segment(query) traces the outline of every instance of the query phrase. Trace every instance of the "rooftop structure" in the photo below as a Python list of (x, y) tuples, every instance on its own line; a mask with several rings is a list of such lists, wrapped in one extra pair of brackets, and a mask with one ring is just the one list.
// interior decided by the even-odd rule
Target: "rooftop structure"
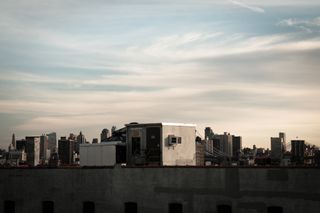
[(196, 146), (195, 141), (196, 135), (195, 124), (173, 123), (144, 123), (140, 124), (136, 123), (126, 124), (127, 132), (127, 165), (132, 165), (196, 165)]

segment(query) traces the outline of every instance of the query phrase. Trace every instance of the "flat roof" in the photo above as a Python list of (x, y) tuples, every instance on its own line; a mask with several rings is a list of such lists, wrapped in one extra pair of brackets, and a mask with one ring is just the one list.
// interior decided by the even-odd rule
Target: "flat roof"
[(121, 141), (109, 141), (111, 142), (107, 141), (109, 142), (94, 143), (85, 144), (81, 144), (79, 145), (83, 147), (96, 146), (108, 146), (125, 144), (126, 143), (124, 143)]
[(160, 123), (132, 123), (124, 125), (126, 126), (160, 126), (158, 125), (165, 126), (179, 126), (192, 127), (196, 127), (196, 124), (180, 123), (163, 122), (158, 122)]

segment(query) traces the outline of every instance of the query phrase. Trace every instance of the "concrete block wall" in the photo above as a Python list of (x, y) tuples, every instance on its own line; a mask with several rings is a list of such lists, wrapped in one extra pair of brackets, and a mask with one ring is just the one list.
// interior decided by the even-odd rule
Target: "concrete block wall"
[(96, 213), (108, 212), (117, 213), (124, 213), (124, 202), (133, 202), (137, 203), (139, 213), (167, 213), (169, 203), (182, 203), (184, 213), (217, 213), (217, 205), (223, 204), (230, 205), (233, 213), (267, 213), (267, 206), (281, 206), (284, 213), (311, 213), (320, 212), (320, 169), (292, 168), (219, 168), (189, 167), (130, 168), (114, 167), (116, 168), (38, 169), (0, 169), (0, 213), (3, 209), (3, 200), (10, 200), (15, 201), (16, 213), (42, 213), (41, 201), (54, 201), (54, 212), (65, 213), (82, 212), (83, 202), (88, 201), (94, 202)]

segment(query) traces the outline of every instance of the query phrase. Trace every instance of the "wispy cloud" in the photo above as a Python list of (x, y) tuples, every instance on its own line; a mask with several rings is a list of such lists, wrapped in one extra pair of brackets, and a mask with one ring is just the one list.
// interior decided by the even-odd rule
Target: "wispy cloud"
[(254, 12), (261, 13), (265, 13), (265, 10), (263, 8), (255, 6), (242, 2), (233, 0), (230, 0), (228, 1), (235, 5), (248, 9)]
[[(285, 127), (295, 134), (302, 131), (308, 125), (309, 136), (317, 139), (320, 119), (319, 103), (319, 78), (320, 36), (316, 33), (292, 32), (292, 28), (303, 26), (315, 32), (319, 25), (319, 18), (306, 18), (318, 16), (318, 11), (313, 5), (307, 16), (305, 10), (311, 5), (320, 4), (318, 0), (303, 1), (275, 0), (266, 1), (250, 0), (213, 1), (177, 0), (151, 1), (143, 0), (135, 1), (123, 0), (119, 3), (108, 1), (59, 1), (52, 6), (50, 2), (35, 0), (27, 3), (13, 0), (9, 2), (2, 1), (0, 8), (0, 75), (0, 141), (11, 141), (9, 132), (16, 131), (17, 135), (34, 134), (44, 131), (56, 131), (62, 135), (83, 130), (89, 139), (98, 136), (101, 129), (115, 124), (120, 127), (125, 123), (133, 121), (144, 122), (164, 121), (197, 123), (200, 132), (204, 126), (213, 126), (216, 132), (230, 131), (244, 136), (246, 144), (268, 145), (270, 135)], [(299, 19), (289, 18), (277, 23), (293, 6)], [(291, 7), (279, 7), (266, 13), (264, 9), (286, 4)], [(298, 5), (307, 5), (300, 10)], [(7, 122), (9, 118), (15, 122)]]
[(316, 32), (320, 32), (320, 17), (315, 17), (317, 18), (309, 19), (303, 19), (291, 18), (282, 20), (276, 25), (281, 26), (294, 27), (300, 29), (309, 33)]

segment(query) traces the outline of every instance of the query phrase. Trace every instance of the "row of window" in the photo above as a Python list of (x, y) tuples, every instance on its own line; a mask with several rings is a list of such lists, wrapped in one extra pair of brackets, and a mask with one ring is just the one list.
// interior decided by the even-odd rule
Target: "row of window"
[[(127, 213), (137, 213), (138, 207), (137, 203), (133, 202), (128, 202), (124, 203), (124, 212)], [(54, 202), (52, 201), (43, 201), (42, 204), (42, 212), (45, 213), (54, 213)], [(183, 213), (183, 207), (181, 203), (170, 203), (168, 207), (168, 209), (169, 213)], [(95, 213), (95, 203), (90, 201), (85, 201), (87, 202), (83, 202), (83, 213)], [(4, 213), (15, 213), (15, 202), (13, 201), (4, 201)], [(232, 206), (230, 205), (218, 205), (217, 208), (217, 213), (232, 213)], [(283, 213), (283, 211), (282, 207), (276, 206), (271, 206), (267, 208), (267, 212), (270, 213)]]

